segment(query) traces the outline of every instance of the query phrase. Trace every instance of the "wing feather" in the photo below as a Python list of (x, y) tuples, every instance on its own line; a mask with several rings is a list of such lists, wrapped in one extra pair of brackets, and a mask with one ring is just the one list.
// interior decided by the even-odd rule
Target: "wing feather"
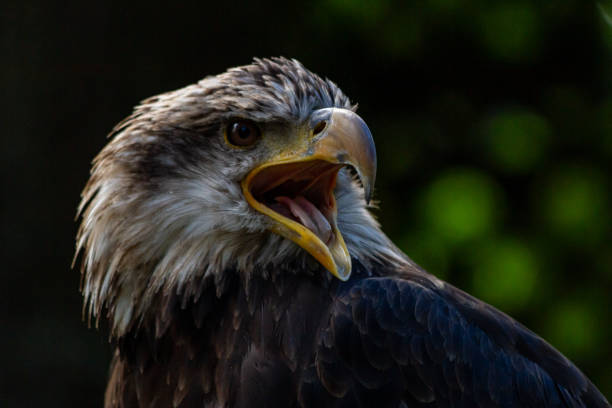
[(437, 284), (420, 275), (415, 279), (408, 277), (377, 277), (358, 280), (349, 285), (339, 286), (337, 297), (331, 308), (329, 325), (319, 336), (315, 363), (324, 387), (336, 397), (351, 395), (363, 406), (376, 393), (378, 406), (408, 406), (543, 407), (610, 407), (604, 397), (576, 367), (547, 343), (506, 315), (451, 286)]

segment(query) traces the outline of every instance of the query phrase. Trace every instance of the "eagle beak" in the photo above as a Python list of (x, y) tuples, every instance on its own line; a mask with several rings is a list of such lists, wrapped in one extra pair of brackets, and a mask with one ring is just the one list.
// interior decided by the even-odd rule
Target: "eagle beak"
[(365, 122), (355, 113), (347, 109), (328, 108), (314, 111), (308, 124), (302, 132), (297, 143), (281, 149), (279, 153), (250, 172), (242, 183), (243, 192), (248, 203), (256, 210), (270, 217), (273, 221), (270, 230), (293, 241), (309, 253), (334, 276), (343, 281), (349, 280), (351, 271), (351, 258), (341, 233), (337, 226), (337, 210), (334, 192), (338, 171), (345, 166), (351, 166), (357, 173), (364, 188), (366, 202), (370, 201), (376, 173), (376, 154), (373, 139)]

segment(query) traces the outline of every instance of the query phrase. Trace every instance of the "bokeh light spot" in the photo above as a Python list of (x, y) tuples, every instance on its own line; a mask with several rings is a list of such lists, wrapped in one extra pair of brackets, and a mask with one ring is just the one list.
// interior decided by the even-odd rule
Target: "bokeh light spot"
[(609, 226), (609, 199), (604, 178), (594, 169), (578, 166), (571, 166), (557, 171), (551, 178), (545, 188), (543, 196), (542, 216), (551, 231), (574, 244), (581, 244), (590, 245), (601, 239)]
[(530, 171), (544, 155), (548, 146), (551, 132), (550, 126), (545, 119), (533, 113), (525, 111), (503, 112), (488, 118), (483, 125), (482, 134), (485, 147), (485, 153), (496, 166), (509, 173)]
[(492, 3), (489, 8), (483, 9), (480, 18), (481, 40), (488, 51), (493, 57), (509, 60), (519, 60), (532, 55), (537, 48), (540, 34), (537, 29), (538, 25), (538, 17), (537, 12), (533, 4), (526, 2)]
[(589, 304), (583, 299), (576, 301), (567, 301), (560, 304), (552, 313), (547, 330), (547, 339), (556, 347), (569, 357), (574, 359), (588, 356), (591, 352), (592, 347), (598, 343), (597, 334), (599, 330), (598, 320), (593, 310), (589, 309)]
[(485, 235), (494, 229), (500, 216), (500, 205), (498, 186), (488, 176), (475, 170), (467, 169), (458, 169), (441, 177), (433, 182), (425, 194), (423, 204), (423, 218), (433, 232), (452, 242), (462, 242)]
[(474, 295), (509, 312), (525, 309), (532, 297), (537, 283), (539, 270), (539, 262), (532, 250), (527, 246), (519, 241), (511, 239), (501, 239), (492, 241), (475, 249), (471, 255), (473, 267), (472, 282), (472, 288)]

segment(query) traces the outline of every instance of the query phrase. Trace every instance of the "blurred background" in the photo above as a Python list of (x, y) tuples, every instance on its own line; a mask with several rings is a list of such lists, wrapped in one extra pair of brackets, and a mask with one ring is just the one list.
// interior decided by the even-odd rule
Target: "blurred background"
[(450, 0), (397, 1), (319, 0), (308, 2), (182, 2), (178, 5), (116, 1), (57, 3), (4, 0), (0, 6), (1, 143), (0, 148), (0, 225), (2, 260), (0, 291), (0, 407), (101, 407), (110, 354), (105, 330), (88, 329), (82, 320), (78, 270), (71, 270), (79, 193), (87, 180), (91, 160), (106, 142), (105, 136), (142, 98), (184, 86), (233, 66), (249, 63), (253, 56), (284, 56), (297, 58), (313, 71), (334, 80), (356, 102), (375, 137), (379, 153), (378, 216), (386, 232), (410, 256), (433, 273), (519, 319), (573, 360), (608, 398), (612, 398), (612, 179), (612, 3), (583, 0), (530, 1)]

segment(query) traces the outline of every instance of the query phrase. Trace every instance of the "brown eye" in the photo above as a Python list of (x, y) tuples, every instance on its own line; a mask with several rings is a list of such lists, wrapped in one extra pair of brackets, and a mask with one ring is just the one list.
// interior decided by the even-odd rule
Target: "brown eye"
[(245, 147), (253, 145), (260, 137), (260, 130), (255, 124), (249, 121), (237, 121), (230, 124), (227, 131), (227, 141), (234, 146)]

